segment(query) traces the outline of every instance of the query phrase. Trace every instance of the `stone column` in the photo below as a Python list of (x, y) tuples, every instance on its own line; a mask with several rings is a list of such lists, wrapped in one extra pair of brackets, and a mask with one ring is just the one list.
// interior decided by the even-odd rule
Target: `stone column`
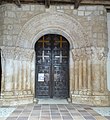
[(87, 62), (85, 58), (83, 61), (83, 88), (86, 89), (87, 89), (87, 67), (86, 69), (87, 65), (86, 62)]
[(78, 50), (74, 49), (72, 49), (72, 53), (74, 65), (73, 74), (75, 75), (73, 76), (74, 80), (73, 78), (74, 82), (73, 81), (74, 84), (74, 93), (77, 94), (79, 93), (79, 57), (77, 53), (78, 53)]
[(101, 92), (104, 92), (105, 88), (104, 77), (105, 76), (104, 73), (105, 72), (104, 67), (104, 62), (105, 61), (101, 60), (100, 68), (101, 80), (100, 86), (101, 88)]
[(31, 75), (30, 71), (31, 73), (30, 68), (30, 61), (27, 61), (26, 64), (26, 73), (27, 85), (27, 90), (30, 90), (31, 85), (30, 84), (31, 82), (30, 73)]
[[(72, 52), (74, 64), (74, 68), (75, 68), (73, 72), (74, 73), (74, 77), (75, 87), (74, 85), (75, 90), (79, 91), (79, 94), (85, 94), (83, 95), (92, 93), (89, 91), (92, 91), (91, 88), (92, 88), (91, 79), (91, 72), (92, 74), (91, 67), (91, 49), (89, 46), (88, 48), (84, 48), (78, 49), (80, 48), (76, 49), (73, 49)], [(88, 90), (89, 92), (87, 93)]]
[(102, 64), (103, 63), (104, 74), (104, 78), (102, 77), (104, 79), (100, 80), (102, 81), (102, 85), (104, 85), (100, 87), (104, 89), (101, 90), (104, 90), (102, 91), (106, 93), (107, 92), (108, 94), (107, 81), (107, 53), (105, 53), (105, 57), (104, 55), (102, 60), (103, 60)]
[(21, 61), (21, 92), (23, 89), (23, 78), (24, 80), (23, 71), (24, 73), (23, 68), (23, 61)]
[(27, 85), (26, 74), (26, 61), (23, 61), (23, 90), (26, 90)]
[(14, 88), (14, 91), (17, 91), (18, 89), (18, 64), (17, 60), (12, 61), (14, 62), (14, 67), (13, 65), (14, 69), (14, 72), (13, 70), (14, 78), (13, 76), (14, 80), (14, 86), (13, 84)]
[(83, 82), (83, 63), (81, 58), (79, 61), (79, 90), (82, 90)]
[(90, 92), (92, 89), (92, 82), (91, 84), (92, 80), (92, 77), (91, 72), (92, 74), (91, 65), (91, 60), (89, 58), (88, 63), (88, 72), (87, 70), (88, 74), (88, 87), (87, 87)]
[(21, 93), (22, 87), (21, 89), (22, 79), (21, 80), (22, 77), (22, 70), (21, 72), (22, 68), (21, 61), (18, 61), (18, 89)]
[(5, 66), (6, 62), (5, 64), (5, 58), (1, 49), (1, 61), (2, 69), (2, 73), (1, 78), (2, 76), (1, 83), (1, 96), (2, 94), (5, 89)]
[(88, 84), (88, 68), (89, 70), (88, 66), (88, 62), (89, 58), (88, 53), (88, 49), (86, 48), (81, 48), (82, 61), (83, 65), (83, 73), (82, 71), (83, 77), (83, 94), (86, 95), (87, 94)]
[(12, 60), (8, 59), (6, 61), (5, 72), (6, 70), (5, 75), (5, 91), (12, 91), (13, 89), (13, 82), (12, 78), (13, 72), (13, 67)]
[[(104, 91), (108, 91), (108, 88), (107, 88), (107, 55), (104, 57), (103, 64), (104, 64), (104, 80), (103, 80), (105, 85), (104, 87)], [(107, 53), (106, 53), (107, 54)], [(104, 80), (105, 80), (105, 81)]]
[[(75, 90), (72, 94), (72, 102), (75, 103), (82, 103), (94, 105), (100, 105), (104, 104), (105, 105), (109, 105), (110, 103), (109, 97), (109, 93), (107, 89), (107, 79), (106, 62), (107, 62), (106, 60), (107, 56), (106, 58), (105, 48), (97, 47), (98, 48), (92, 47), (86, 47), (88, 48), (83, 48), (79, 49), (76, 48), (72, 50), (73, 59), (75, 66), (74, 73), (73, 71), (75, 78)], [(81, 51), (80, 53), (79, 55), (79, 51)], [(82, 90), (81, 88), (82, 86)]]
[(72, 53), (70, 49), (70, 63), (69, 68), (70, 80), (70, 93), (73, 93), (74, 89), (74, 63), (72, 57)]
[[(2, 86), (2, 90), (5, 91), (9, 91), (13, 93), (14, 93), (15, 96), (20, 94), (20, 95), (25, 93), (22, 92), (27, 90), (32, 91), (31, 88), (31, 64), (33, 57), (33, 52), (34, 50), (20, 48), (16, 47), (17, 48), (13, 47), (4, 47), (3, 45), (2, 50), (3, 57), (2, 62), (3, 62), (2, 67), (3, 71), (2, 78), (3, 79)], [(27, 91), (27, 93), (25, 91), (26, 95), (28, 93), (30, 94), (31, 93)]]
[(35, 94), (35, 53), (33, 51), (33, 58), (31, 62), (31, 80), (30, 83), (31, 81), (31, 86), (32, 94)]
[(74, 67), (75, 75), (74, 73), (75, 77), (75, 91), (77, 92), (79, 88), (78, 89), (79, 85), (79, 61), (76, 60), (74, 63)]

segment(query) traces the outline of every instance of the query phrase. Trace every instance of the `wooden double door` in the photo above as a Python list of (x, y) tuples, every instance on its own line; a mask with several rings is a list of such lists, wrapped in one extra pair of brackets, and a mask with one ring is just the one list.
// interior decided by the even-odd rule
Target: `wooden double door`
[(69, 43), (63, 36), (54, 34), (48, 34), (43, 36), (36, 42), (35, 46), (36, 56), (36, 76), (35, 89), (36, 97), (40, 98), (44, 97), (53, 98), (53, 97), (58, 98), (67, 98), (69, 95)]

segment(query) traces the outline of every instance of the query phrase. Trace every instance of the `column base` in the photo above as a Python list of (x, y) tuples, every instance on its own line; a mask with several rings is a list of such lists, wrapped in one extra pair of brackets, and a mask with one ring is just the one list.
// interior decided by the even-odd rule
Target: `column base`
[(73, 94), (72, 93), (71, 98), (72, 103), (79, 104), (85, 104), (93, 106), (110, 106), (110, 96), (108, 95), (100, 95), (102, 96), (98, 95), (77, 95)]
[(17, 97), (13, 98), (1, 98), (0, 101), (0, 106), (11, 106), (9, 105), (13, 106), (18, 105), (29, 104), (34, 102), (34, 100), (33, 96), (26, 96), (28, 97), (23, 97), (19, 98), (21, 97), (15, 98)]
[(32, 91), (27, 90), (29, 91), (14, 91), (16, 92), (10, 91), (6, 91), (1, 94), (0, 99), (0, 105), (6, 106), (10, 106), (11, 104), (11, 106), (18, 105), (27, 104), (35, 102), (34, 101), (34, 95), (30, 92)]

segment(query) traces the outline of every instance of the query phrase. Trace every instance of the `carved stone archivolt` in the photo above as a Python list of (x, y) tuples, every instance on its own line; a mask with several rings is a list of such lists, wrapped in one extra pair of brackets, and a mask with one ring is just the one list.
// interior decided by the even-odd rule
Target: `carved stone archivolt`
[(78, 49), (80, 48), (73, 49), (71, 50), (74, 64), (73, 73), (74, 71), (74, 84), (73, 86), (75, 95), (76, 94), (81, 94), (85, 95), (96, 94), (104, 94), (105, 91), (107, 91), (107, 87), (106, 70), (106, 65), (107, 53), (107, 49), (102, 47), (96, 47), (98, 48), (92, 47), (88, 47)]
[[(50, 12), (39, 14), (35, 16), (26, 23), (23, 27), (21, 31), (18, 36), (18, 39), (15, 46), (24, 47), (24, 42), (25, 43), (28, 43), (25, 46), (27, 48), (34, 48), (34, 45), (39, 38), (46, 34), (53, 33), (59, 34), (65, 37), (70, 43), (70, 47), (82, 47), (90, 45), (90, 42), (87, 34), (82, 26), (75, 18), (70, 16), (67, 14), (59, 12), (52, 12), (54, 11)], [(67, 26), (64, 25), (68, 24), (67, 25)], [(37, 36), (36, 34), (37, 32)]]

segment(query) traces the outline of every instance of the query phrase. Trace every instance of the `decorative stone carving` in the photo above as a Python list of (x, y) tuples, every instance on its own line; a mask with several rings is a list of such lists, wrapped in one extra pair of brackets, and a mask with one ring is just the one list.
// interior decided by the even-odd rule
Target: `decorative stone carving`
[[(73, 86), (75, 89), (76, 90), (80, 92), (75, 92), (75, 93), (80, 94), (89, 94), (88, 92), (96, 91), (100, 92), (101, 90), (101, 92), (105, 90), (106, 90), (106, 78), (105, 80), (106, 74), (104, 73), (106, 73), (105, 69), (107, 56), (107, 51), (106, 49), (102, 47), (103, 48), (99, 47), (95, 48), (96, 47), (85, 47), (87, 48), (82, 48), (78, 49), (80, 48), (73, 49), (71, 50), (72, 52), (74, 64), (74, 69), (73, 71), (76, 77), (74, 77), (75, 84), (74, 85), (76, 86)], [(79, 91), (85, 91), (82, 93)], [(75, 85), (77, 84), (79, 84), (79, 85)]]
[[(79, 47), (79, 48), (82, 47), (89, 46), (90, 44), (88, 36), (81, 24), (73, 17), (70, 16), (64, 13), (58, 12), (52, 12), (54, 11), (50, 12), (39, 14), (35, 16), (26, 23), (23, 27), (20, 33), (19, 34), (18, 39), (16, 43), (16, 46), (29, 48), (33, 48), (35, 44), (36, 40), (37, 40), (42, 36), (45, 34), (51, 33), (55, 34), (53, 33), (59, 34), (65, 37), (70, 42), (71, 48), (76, 47), (74, 48)], [(67, 26), (64, 25), (68, 24), (67, 25)], [(26, 43), (26, 45), (23, 44)], [(37, 32), (37, 36), (36, 34)]]
[(72, 49), (73, 59), (74, 61), (77, 60), (83, 59), (81, 60), (86, 59), (99, 60), (101, 60), (105, 58), (107, 58), (107, 52), (108, 52), (106, 48), (102, 47), (95, 47), (97, 48), (93, 47), (87, 47), (85, 48), (78, 48)]
[[(106, 88), (106, 51), (103, 47), (107, 45), (107, 38), (106, 17), (106, 12), (104, 6), (95, 6), (95, 10), (93, 6), (84, 7), (83, 5), (84, 9), (77, 9), (79, 10), (70, 9), (71, 6), (67, 6), (68, 10), (63, 7), (58, 7), (61, 8), (58, 12), (57, 10), (57, 6), (53, 6), (49, 9), (47, 11), (44, 7), (36, 5), (27, 5), (25, 9), (23, 6), (20, 10), (15, 6), (6, 4), (6, 5), (1, 6), (1, 18), (4, 19), (1, 24), (1, 35), (0, 39), (2, 47), (1, 46), (2, 52), (2, 89), (1, 98), (8, 102), (8, 106), (11, 102), (13, 104), (31, 103), (32, 104), (35, 92), (34, 86), (35, 80), (35, 61), (34, 46), (37, 40), (42, 36), (46, 34), (58, 34), (63, 36), (69, 41), (70, 45), (70, 49), (72, 49), (72, 56), (73, 58), (72, 65), (70, 61), (70, 88), (72, 85), (72, 91), (70, 91), (72, 98), (71, 97), (72, 102), (91, 104), (98, 105), (108, 105), (109, 100), (108, 97), (110, 98), (106, 92), (105, 94)], [(11, 11), (13, 11), (14, 17), (12, 14), (10, 18)], [(95, 15), (97, 10), (98, 15), (99, 16)], [(103, 11), (105, 14), (101, 14)], [(8, 46), (14, 46), (12, 47), (6, 47)], [(102, 47), (97, 47), (98, 46), (104, 46)], [(28, 12), (26, 15), (26, 10)], [(4, 14), (8, 12), (9, 14)], [(90, 45), (91, 47), (86, 47)], [(97, 46), (93, 48), (92, 46)]]
[(33, 68), (33, 64), (36, 64), (33, 62), (35, 58), (34, 51), (34, 50), (29, 49), (25, 49), (17, 47), (6, 47), (2, 46), (1, 48), (2, 54), (2, 98), (6, 98), (10, 99), (14, 98), (18, 98), (19, 95), (19, 98), (23, 98), (23, 99), (28, 96), (29, 97), (33, 98), (34, 83), (33, 82), (34, 77), (35, 77), (32, 70), (36, 68)]
[(91, 47), (92, 53), (92, 59), (95, 60), (99, 60), (99, 61), (103, 59), (107, 58), (107, 54), (108, 50), (106, 48), (102, 47), (98, 47), (94, 48), (96, 47)]
[(90, 59), (92, 55), (92, 51), (91, 47), (86, 47), (88, 48), (80, 48), (72, 49), (73, 58), (74, 62), (76, 60), (81, 60)]
[(25, 61), (23, 60), (28, 61), (32, 61), (33, 60), (34, 50), (30, 49), (26, 49), (17, 47), (7, 47), (3, 46), (2, 48), (1, 46), (2, 57), (5, 59), (11, 59), (16, 60), (20, 60)]
[[(109, 95), (110, 95), (107, 89), (107, 77), (106, 73), (107, 73), (106, 69), (106, 65), (107, 61), (106, 62), (107, 56), (107, 49), (103, 47), (95, 47), (91, 46), (93, 47), (79, 48), (73, 49), (71, 50), (74, 64), (73, 72), (74, 76), (73, 81), (73, 89), (74, 87), (72, 94), (72, 102), (77, 103), (75, 102), (76, 100), (80, 103), (86, 103), (95, 105), (110, 105), (109, 99)], [(105, 101), (104, 99), (102, 100), (101, 98), (105, 98)]]

